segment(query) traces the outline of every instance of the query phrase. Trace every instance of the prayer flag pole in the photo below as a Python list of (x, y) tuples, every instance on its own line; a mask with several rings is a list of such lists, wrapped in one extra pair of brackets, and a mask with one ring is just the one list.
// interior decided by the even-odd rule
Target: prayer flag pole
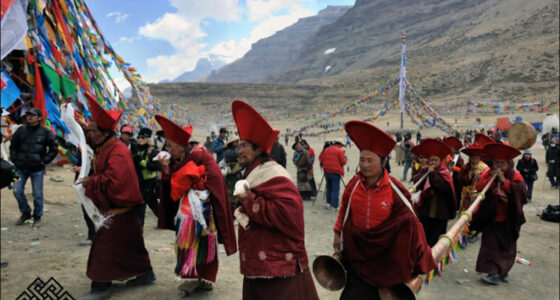
[(405, 32), (403, 31), (401, 35), (402, 46), (401, 57), (401, 66), (399, 84), (399, 92), (400, 114), (400, 128), (402, 131), (403, 127), (403, 123), (404, 103), (404, 96), (406, 87), (405, 83), (406, 77), (406, 58), (405, 53), (406, 43), (405, 45), (406, 39)]

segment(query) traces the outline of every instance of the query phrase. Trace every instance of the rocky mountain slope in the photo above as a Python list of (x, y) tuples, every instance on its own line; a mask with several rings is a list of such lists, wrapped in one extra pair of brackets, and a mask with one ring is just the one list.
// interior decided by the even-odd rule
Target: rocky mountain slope
[(294, 24), (278, 32), (272, 36), (261, 40), (254, 44), (249, 52), (242, 58), (218, 70), (212, 72), (206, 82), (235, 82), (258, 83), (263, 81), (265, 77), (278, 72), (282, 72), (286, 67), (291, 66), (300, 54), (306, 41), (311, 38), (325, 25), (334, 22), (351, 7), (346, 6), (329, 6), (314, 16), (301, 19)]

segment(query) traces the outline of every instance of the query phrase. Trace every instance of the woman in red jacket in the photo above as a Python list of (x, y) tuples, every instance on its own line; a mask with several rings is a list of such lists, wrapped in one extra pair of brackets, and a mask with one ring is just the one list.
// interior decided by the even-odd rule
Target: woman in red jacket
[(336, 141), (333, 145), (323, 150), (319, 157), (320, 164), (325, 174), (326, 184), (326, 192), (327, 208), (330, 209), (337, 210), (338, 208), (340, 185), (340, 181), (344, 174), (344, 166), (347, 161), (344, 150), (342, 148), (342, 143)]

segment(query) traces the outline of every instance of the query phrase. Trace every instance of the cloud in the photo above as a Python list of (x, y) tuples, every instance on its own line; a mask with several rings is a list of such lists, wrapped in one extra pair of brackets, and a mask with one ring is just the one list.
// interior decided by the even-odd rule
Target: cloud
[(125, 21), (129, 16), (128, 14), (124, 14), (120, 12), (116, 11), (117, 12), (111, 12), (106, 15), (107, 18), (113, 18), (115, 19), (115, 23), (120, 23)]
[(140, 39), (140, 37), (136, 36), (134, 37), (120, 37), (116, 44), (123, 43), (131, 43), (135, 41)]
[[(177, 13), (166, 13), (155, 21), (139, 28), (138, 33), (145, 37), (168, 41), (177, 52), (169, 56), (161, 55), (147, 59), (148, 66), (156, 70), (145, 77), (148, 82), (156, 82), (166, 79), (173, 79), (184, 72), (194, 69), (199, 58), (212, 56), (229, 63), (243, 56), (251, 49), (251, 45), (261, 39), (268, 37), (298, 21), (298, 19), (314, 15), (313, 11), (305, 8), (300, 4), (309, 0), (272, 0), (268, 1), (254, 0), (247, 0), (244, 8), (238, 0), (170, 0), (171, 5), (177, 9)], [(221, 42), (215, 45), (208, 51), (201, 51), (207, 46), (199, 40), (207, 35), (200, 25), (211, 19), (222, 21), (238, 21), (244, 12), (247, 19), (258, 22), (248, 36), (240, 39), (234, 39)]]
[(189, 19), (200, 21), (206, 18), (211, 18), (220, 21), (237, 21), (241, 16), (242, 10), (238, 0), (170, 0), (170, 5), (177, 8), (179, 14)]

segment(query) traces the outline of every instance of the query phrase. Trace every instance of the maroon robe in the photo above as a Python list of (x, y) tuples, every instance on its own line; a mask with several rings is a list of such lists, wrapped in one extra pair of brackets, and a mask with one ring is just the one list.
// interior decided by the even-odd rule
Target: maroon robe
[[(405, 205), (395, 191), (393, 193), (393, 207), (389, 217), (381, 223), (370, 230), (362, 231), (357, 230), (350, 221), (345, 222), (343, 233), (343, 256), (346, 262), (350, 264), (352, 268), (362, 280), (377, 288), (390, 287), (404, 282), (419, 274), (425, 274), (435, 268), (436, 266), (431, 250), (426, 241), (422, 225), (419, 221)], [(402, 184), (396, 178), (390, 177), (393, 182), (409, 200), (411, 195)], [(347, 187), (353, 187), (360, 176), (356, 176), (348, 183)], [(353, 214), (350, 210), (349, 220)]]
[(86, 187), (86, 195), (94, 202), (105, 216), (113, 210), (121, 211), (112, 217), (108, 228), (102, 228), (97, 231), (90, 250), (87, 269), (87, 276), (94, 281), (103, 281), (122, 280), (152, 271), (148, 253), (144, 245), (143, 230), (139, 214), (135, 209), (144, 202), (139, 187), (135, 169), (130, 150), (119, 140), (113, 138), (97, 149), (94, 162), (94, 171)]
[[(510, 168), (505, 174), (506, 180), (505, 184), (498, 184), (499, 180), (497, 178), (487, 191), (486, 196), (474, 214), (469, 228), (482, 232), (482, 238), (481, 245), (476, 265), (476, 272), (492, 274), (507, 275), (514, 264), (517, 252), (516, 242), (519, 236), (521, 225), (526, 222), (523, 211), (523, 207), (527, 202), (527, 190), (522, 177), (519, 173)], [(482, 191), (493, 174), (490, 169), (481, 174), (481, 178), (476, 185), (478, 191)], [(505, 221), (496, 222), (497, 217), (505, 217)], [(499, 206), (505, 206), (505, 209), (500, 209)]]
[[(440, 167), (427, 176), (429, 181), (429, 185), (426, 183), (428, 182), (425, 178), (424, 183), (420, 183), (418, 190), (422, 190), (420, 201), (415, 205), (418, 212), (418, 216), (423, 216), (438, 219), (447, 220), (455, 218), (456, 212), (456, 201), (453, 181), (452, 177), (445, 164), (443, 163), (439, 166)], [(437, 197), (435, 214), (430, 213), (431, 206), (430, 199), (433, 197)], [(417, 182), (427, 171), (427, 169), (422, 169), (413, 178), (413, 182)]]
[[(252, 299), (269, 299), (319, 299), (308, 268), (308, 259), (304, 243), (304, 232), (303, 203), (298, 191), (285, 169), (272, 160), (261, 165), (261, 161), (257, 159), (244, 171), (244, 177), (250, 182), (260, 182), (255, 186), (251, 186), (251, 193), (241, 204), (241, 210), (249, 217), (249, 229), (238, 228), (241, 272), (245, 277), (243, 291), (243, 299)], [(257, 180), (253, 181), (255, 175)], [(253, 176), (248, 177), (253, 172)]]
[[(217, 229), (218, 238), (218, 242), (223, 244), (227, 255), (231, 255), (237, 251), (237, 247), (234, 229), (232, 214), (229, 202), (224, 178), (214, 158), (202, 144), (197, 142), (191, 142), (188, 146), (189, 152), (183, 161), (179, 163), (172, 162), (170, 168), (172, 173), (177, 171), (189, 161), (193, 161), (197, 165), (204, 165), (206, 169), (206, 179), (205, 186), (210, 192), (210, 201)], [(158, 228), (165, 229), (176, 230), (174, 219), (177, 213), (180, 201), (173, 201), (170, 196), (171, 190), (170, 180), (172, 175), (161, 177), (160, 200), (158, 212)], [(215, 282), (218, 269), (218, 255), (215, 260), (208, 264), (197, 265), (197, 271), (199, 276), (204, 279)]]

